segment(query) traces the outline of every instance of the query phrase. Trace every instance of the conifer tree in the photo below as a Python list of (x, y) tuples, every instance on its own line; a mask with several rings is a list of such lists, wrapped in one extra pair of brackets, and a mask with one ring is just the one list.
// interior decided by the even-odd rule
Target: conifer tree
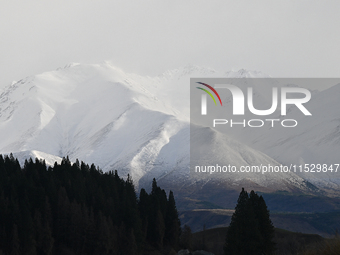
[[(274, 227), (272, 222), (270, 218), (269, 211), (267, 208), (266, 204), (262, 196), (259, 196), (255, 193), (254, 192), (257, 202), (257, 207), (255, 210), (255, 216), (258, 222), (259, 226), (259, 230), (262, 238), (261, 249), (262, 253), (265, 254), (273, 254), (275, 250), (275, 244), (272, 240), (274, 236)], [(251, 193), (250, 200), (252, 196), (252, 194)]]
[(228, 229), (224, 249), (226, 255), (241, 255), (252, 254), (256, 255), (267, 254), (272, 254), (275, 248), (275, 244), (272, 241), (274, 230), (273, 226), (269, 217), (269, 212), (261, 195), (261, 198), (252, 190), (250, 194), (250, 197), (243, 187), (239, 196), (237, 204)]
[(192, 233), (191, 229), (188, 225), (184, 225), (182, 232), (181, 230), (180, 243), (180, 247), (183, 249), (187, 249), (191, 250), (192, 248)]
[(12, 228), (12, 230), (10, 244), (11, 255), (19, 255), (20, 253), (20, 243), (18, 233), (18, 229), (16, 224), (14, 224)]
[(177, 248), (179, 244), (179, 238), (181, 230), (180, 227), (180, 222), (178, 216), (178, 212), (176, 206), (174, 195), (172, 191), (169, 192), (169, 197), (167, 205), (167, 209), (165, 223), (165, 243), (175, 248)]

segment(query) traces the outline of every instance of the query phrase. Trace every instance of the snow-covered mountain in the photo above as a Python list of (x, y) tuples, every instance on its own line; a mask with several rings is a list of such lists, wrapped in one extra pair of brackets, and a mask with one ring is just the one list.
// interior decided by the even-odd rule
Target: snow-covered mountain
[[(328, 167), (334, 164), (340, 164), (340, 104), (339, 100), (340, 96), (340, 84), (335, 84), (334, 86), (326, 90), (314, 94), (312, 99), (308, 104), (308, 109), (312, 114), (312, 116), (303, 116), (298, 108), (292, 107), (288, 117), (294, 119), (300, 124), (295, 128), (277, 128), (267, 129), (266, 131), (251, 138), (252, 147), (258, 149), (284, 164), (294, 164), (298, 165), (311, 164), (327, 164)], [(319, 186), (326, 186), (333, 189), (339, 189), (340, 181), (340, 168), (337, 171), (317, 172), (315, 168), (314, 173), (308, 172), (296, 172), (299, 176)]]
[(161, 97), (166, 97), (166, 91), (161, 91), (158, 87), (160, 78), (149, 79), (133, 75), (129, 75), (107, 64), (101, 65), (81, 65), (73, 64), (65, 68), (28, 78), (20, 81), (5, 89), (1, 96), (0, 136), (2, 153), (29, 151), (38, 151), (60, 157), (68, 155), (71, 160), (79, 159), (88, 162), (93, 162), (104, 170), (120, 169), (122, 175), (129, 173), (137, 180), (150, 168), (162, 148), (187, 122), (188, 117), (179, 110), (181, 106), (177, 108), (167, 104)]
[[(182, 188), (197, 184), (216, 183), (229, 187), (238, 187), (245, 184), (266, 190), (309, 190), (306, 179), (322, 187), (331, 183), (333, 189), (340, 183), (323, 177), (322, 181), (291, 173), (255, 174), (213, 175), (193, 175), (189, 174), (190, 152), (190, 118), (189, 91), (190, 77), (269, 77), (262, 73), (243, 70), (225, 73), (192, 65), (166, 72), (158, 77), (147, 77), (126, 73), (108, 63), (97, 65), (71, 64), (65, 67), (21, 80), (5, 88), (0, 97), (0, 153), (7, 154), (11, 152), (22, 161), (29, 156), (44, 158), (51, 164), (68, 155), (71, 161), (78, 159), (88, 163), (93, 163), (105, 171), (117, 169), (123, 177), (130, 173), (136, 184), (142, 187), (147, 186), (154, 177), (170, 187)], [(193, 129), (196, 143), (191, 146), (208, 146), (212, 142), (220, 154), (216, 154), (220, 164), (245, 165), (269, 164), (276, 165), (287, 162), (290, 156), (288, 148), (301, 145), (307, 138), (310, 144), (309, 149), (293, 155), (299, 157), (308, 154), (303, 160), (307, 163), (310, 156), (315, 161), (328, 158), (332, 163), (339, 152), (339, 119), (334, 109), (328, 114), (321, 114), (325, 109), (340, 103), (336, 101), (339, 85), (328, 90), (317, 94), (317, 99), (311, 107), (319, 117), (312, 119), (299, 129), (290, 130), (286, 141), (274, 131), (264, 129), (245, 136), (237, 132), (228, 134), (224, 134), (216, 130), (210, 130), (198, 125)], [(254, 92), (267, 106), (265, 91), (259, 86)], [(196, 164), (201, 164), (209, 154), (202, 154)], [(320, 107), (320, 102), (331, 95), (326, 105)], [(320, 127), (323, 131), (323, 136), (319, 138)], [(311, 150), (313, 144), (317, 147), (316, 151)], [(288, 138), (299, 136), (298, 140)]]

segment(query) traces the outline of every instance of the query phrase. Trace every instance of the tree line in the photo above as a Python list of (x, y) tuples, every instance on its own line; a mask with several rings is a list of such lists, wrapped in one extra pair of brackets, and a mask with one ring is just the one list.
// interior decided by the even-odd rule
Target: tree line
[(103, 172), (93, 164), (90, 166), (77, 160), (72, 164), (68, 158), (63, 158), (60, 164), (56, 163), (52, 166), (46, 166), (45, 161), (34, 159), (25, 160), (23, 168), (11, 153), (9, 157), (0, 155), (0, 254), (30, 254), (34, 255), (48, 254), (147, 254), (161, 252), (165, 250), (177, 250), (179, 246), (179, 237), (181, 232), (175, 200), (172, 192), (167, 196), (165, 191), (159, 187), (154, 179), (152, 185), (152, 190), (149, 195), (143, 188), (138, 199), (132, 179), (128, 176), (126, 180), (119, 177), (117, 171)]

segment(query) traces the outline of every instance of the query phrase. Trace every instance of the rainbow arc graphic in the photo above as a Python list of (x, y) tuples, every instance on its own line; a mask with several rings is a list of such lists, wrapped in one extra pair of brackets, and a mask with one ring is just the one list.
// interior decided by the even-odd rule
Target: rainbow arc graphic
[[(218, 98), (221, 105), (222, 107), (222, 102), (220, 97), (216, 90), (211, 86), (207, 84), (201, 82), (197, 82), (197, 83), (205, 86), (211, 90), (217, 97)], [(217, 104), (217, 103), (212, 93), (208, 90), (200, 87), (195, 87), (198, 89), (205, 91), (213, 100), (215, 104), (216, 106)]]

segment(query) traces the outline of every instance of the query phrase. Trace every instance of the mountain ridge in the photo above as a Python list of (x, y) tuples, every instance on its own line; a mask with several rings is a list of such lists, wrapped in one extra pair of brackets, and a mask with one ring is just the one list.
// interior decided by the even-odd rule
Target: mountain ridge
[[(46, 157), (51, 160), (69, 156), (71, 161), (80, 160), (97, 165), (105, 171), (118, 169), (123, 177), (131, 174), (137, 186), (148, 186), (154, 176), (171, 185), (177, 181), (183, 181), (182, 185), (197, 185), (206, 178), (209, 183), (210, 177), (193, 177), (189, 175), (190, 153), (190, 126), (189, 81), (190, 77), (220, 77), (265, 78), (271, 77), (258, 71), (249, 71), (242, 69), (237, 72), (219, 72), (212, 69), (190, 65), (152, 77), (126, 73), (108, 63), (97, 65), (86, 65), (73, 63), (62, 68), (23, 79), (5, 88), (0, 97), (1, 119), (0, 128), (0, 153), (4, 154), (12, 152), (22, 160), (28, 156)], [(220, 136), (218, 140), (224, 141), (219, 145), (231, 154), (244, 156), (222, 157), (221, 164), (236, 164), (242, 157), (252, 159), (241, 163), (250, 165), (262, 161), (281, 165), (281, 159), (273, 156), (271, 151), (252, 143), (246, 143), (233, 134), (222, 134), (213, 131), (214, 136)], [(236, 187), (245, 182), (267, 190), (281, 189), (286, 190), (300, 189), (309, 192), (304, 180), (315, 182), (307, 177), (291, 173), (282, 175), (271, 175), (242, 178), (235, 184), (231, 177), (222, 177), (221, 185)], [(316, 180), (320, 188), (329, 184), (327, 180), (321, 183)], [(259, 95), (265, 93), (258, 87)], [(219, 182), (217, 177), (212, 182)], [(231, 148), (228, 143), (235, 144)], [(273, 86), (268, 82), (268, 87)], [(202, 131), (202, 127), (197, 128)]]

